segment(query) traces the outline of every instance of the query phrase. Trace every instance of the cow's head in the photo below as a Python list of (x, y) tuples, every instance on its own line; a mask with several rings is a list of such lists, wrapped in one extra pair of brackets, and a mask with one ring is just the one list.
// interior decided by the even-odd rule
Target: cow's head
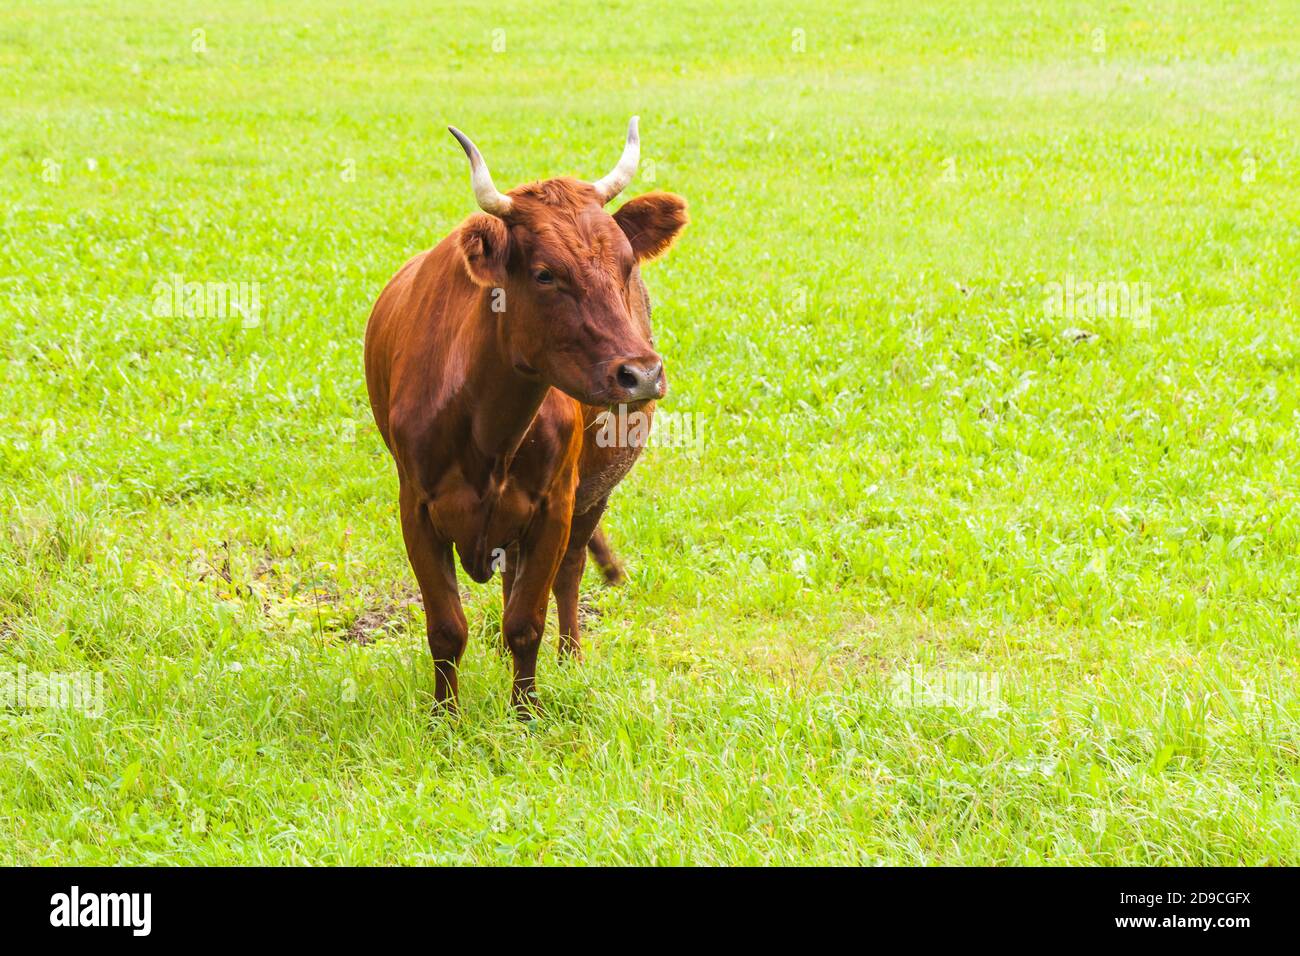
[(648, 325), (634, 314), (638, 263), (664, 253), (687, 222), (685, 201), (673, 194), (655, 192), (635, 197), (611, 215), (603, 208), (630, 183), (639, 162), (638, 118), (632, 117), (622, 158), (612, 172), (594, 183), (562, 178), (533, 183), (502, 193), (496, 189), (478, 148), (454, 127), (450, 130), (469, 156), (474, 193), (483, 213), (470, 217), (458, 231), (459, 248), (472, 281), (490, 290), (489, 302), (499, 316), (502, 341), (516, 370), (594, 406), (641, 402), (662, 397), (667, 389), (662, 360), (650, 343)]

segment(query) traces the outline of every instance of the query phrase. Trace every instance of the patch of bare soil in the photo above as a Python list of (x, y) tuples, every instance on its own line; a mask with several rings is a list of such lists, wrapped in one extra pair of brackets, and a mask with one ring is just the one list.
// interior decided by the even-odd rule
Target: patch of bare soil
[(346, 641), (364, 646), (372, 644), (378, 639), (389, 635), (400, 629), (410, 607), (422, 607), (422, 600), (419, 594), (413, 590), (408, 590), (403, 593), (393, 597), (384, 598), (364, 609), (347, 629)]

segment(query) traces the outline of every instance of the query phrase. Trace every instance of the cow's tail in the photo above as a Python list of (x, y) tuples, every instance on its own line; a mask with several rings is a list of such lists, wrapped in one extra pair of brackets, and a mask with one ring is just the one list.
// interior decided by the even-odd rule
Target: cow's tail
[(598, 525), (587, 544), (592, 556), (608, 584), (613, 585), (621, 584), (626, 580), (626, 576), (622, 566), (609, 545), (602, 528)]

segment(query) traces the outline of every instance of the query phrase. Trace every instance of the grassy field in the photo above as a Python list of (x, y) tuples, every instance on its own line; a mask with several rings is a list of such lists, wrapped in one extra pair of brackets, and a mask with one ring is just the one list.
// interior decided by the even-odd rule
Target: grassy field
[[(1300, 538), (1296, 310), (1300, 249), (1300, 8), (1294, 3), (772, 3), (763, 11), (714, 11), (711, 4), (509, 3), (482, 15), (455, 3), (18, 3), (0, 7), (0, 672), (0, 863), (493, 863), (1281, 864), (1300, 860), (1300, 703), (1297, 698)], [(396, 517), (396, 474), (370, 420), (361, 367), (362, 330), (377, 292), (408, 256), (433, 244), (474, 208), (464, 155), (444, 128), (454, 122), (481, 145), (499, 185), (610, 169), (629, 114), (641, 114), (644, 170), (627, 195), (661, 187), (687, 197), (694, 222), (673, 253), (646, 271), (672, 391), (664, 408), (692, 423), (698, 443), (652, 449), (615, 495), (607, 525), (632, 579), (610, 590), (588, 571), (587, 662), (558, 665), (553, 617), (538, 674), (547, 712), (526, 726), (508, 712), (509, 661), (498, 654), (499, 586), (467, 586), (470, 629), (459, 722), (431, 719), (433, 674)], [(80, 673), (103, 697), (48, 707), (39, 687)], [(188, 310), (169, 291), (188, 282), (231, 297)]]

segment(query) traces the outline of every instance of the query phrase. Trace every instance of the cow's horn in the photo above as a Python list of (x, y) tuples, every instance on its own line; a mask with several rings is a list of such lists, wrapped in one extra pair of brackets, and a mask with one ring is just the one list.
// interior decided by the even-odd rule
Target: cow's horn
[(493, 182), (489, 171), (478, 149), (467, 136), (454, 127), (447, 127), (463, 148), (470, 162), (472, 187), (478, 204), (485, 212), (500, 217), (509, 213), (513, 202), (509, 197), (498, 191)]
[(638, 126), (639, 117), (633, 116), (629, 123), (626, 142), (621, 158), (613, 170), (601, 179), (592, 184), (601, 198), (603, 203), (607, 203), (627, 187), (635, 174), (639, 163), (640, 149)]

